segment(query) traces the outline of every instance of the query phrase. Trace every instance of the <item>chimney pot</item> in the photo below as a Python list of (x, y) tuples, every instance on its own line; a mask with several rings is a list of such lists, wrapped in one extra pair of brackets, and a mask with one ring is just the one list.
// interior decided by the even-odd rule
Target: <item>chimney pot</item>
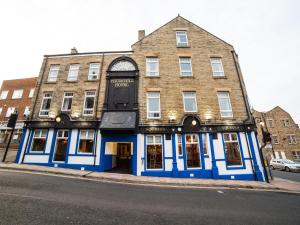
[(138, 33), (138, 40), (140, 40), (145, 37), (145, 30), (139, 30)]
[(73, 47), (71, 50), (71, 54), (77, 54), (78, 52), (76, 48), (77, 47)]

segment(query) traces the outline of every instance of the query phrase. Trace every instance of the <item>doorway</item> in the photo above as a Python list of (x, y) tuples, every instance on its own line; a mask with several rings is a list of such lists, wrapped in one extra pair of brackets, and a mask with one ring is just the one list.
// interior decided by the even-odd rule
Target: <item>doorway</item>
[(117, 143), (117, 147), (116, 166), (117, 169), (126, 171), (130, 172), (131, 168), (131, 143)]
[(68, 130), (59, 130), (57, 134), (56, 141), (55, 149), (55, 153), (54, 156), (53, 161), (58, 162), (65, 162), (66, 157), (66, 153), (68, 144), (68, 140), (69, 132)]

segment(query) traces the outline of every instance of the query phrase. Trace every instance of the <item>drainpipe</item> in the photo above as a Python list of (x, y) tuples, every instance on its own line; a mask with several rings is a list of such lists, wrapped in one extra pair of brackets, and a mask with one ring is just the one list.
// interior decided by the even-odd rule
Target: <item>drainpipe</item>
[[(97, 98), (95, 106), (96, 109), (95, 120), (97, 120), (97, 112), (99, 99), (100, 93), (101, 84), (102, 74), (104, 62), (104, 53), (102, 54), (101, 67), (99, 77), (99, 82), (98, 87)], [(97, 149), (98, 133), (98, 129), (97, 127), (96, 131), (95, 148), (94, 165), (95, 167), (97, 155)]]

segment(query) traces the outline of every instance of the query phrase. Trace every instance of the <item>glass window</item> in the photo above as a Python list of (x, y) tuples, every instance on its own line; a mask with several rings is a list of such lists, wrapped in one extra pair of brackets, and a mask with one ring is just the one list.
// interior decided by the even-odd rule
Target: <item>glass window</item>
[(176, 36), (177, 46), (180, 47), (187, 47), (188, 45), (188, 41), (187, 32), (185, 31), (176, 31)]
[(273, 120), (271, 119), (267, 119), (267, 126), (271, 128), (273, 127)]
[(204, 154), (208, 154), (207, 150), (208, 146), (208, 142), (207, 144), (208, 140), (208, 136), (206, 133), (201, 135), (202, 139), (203, 151)]
[(72, 106), (73, 94), (72, 92), (65, 92), (64, 94), (63, 103), (62, 101), (62, 106), (61, 110), (64, 111), (70, 111)]
[(3, 110), (1, 106), (0, 111), (0, 116), (2, 114), (2, 110)]
[(186, 160), (187, 168), (197, 168), (201, 167), (200, 154), (199, 143), (197, 134), (187, 134), (186, 136), (185, 134), (186, 140), (185, 146), (186, 150)]
[(57, 79), (58, 74), (60, 66), (58, 65), (51, 65), (50, 67), (47, 81), (50, 82), (55, 82)]
[(182, 135), (180, 134), (177, 135), (178, 141), (178, 155), (182, 155)]
[(88, 80), (94, 80), (98, 79), (100, 68), (100, 64), (98, 63), (90, 63), (89, 68)]
[(272, 139), (274, 144), (279, 144), (278, 136), (276, 135), (272, 135)]
[(8, 107), (7, 110), (5, 117), (10, 117), (13, 112), (15, 111), (15, 107)]
[(296, 136), (293, 134), (291, 135), (287, 135), (288, 143), (289, 144), (297, 144)]
[(37, 129), (39, 130), (35, 130), (34, 133), (31, 146), (31, 151), (34, 152), (43, 152), (45, 150), (46, 144), (46, 138), (48, 131), (45, 129)]
[(81, 130), (80, 133), (80, 138), (78, 152), (81, 153), (93, 153), (94, 139), (94, 130)]
[(32, 98), (33, 97), (35, 88), (31, 88), (29, 94), (28, 98)]
[(147, 150), (147, 169), (161, 169), (163, 168), (162, 163), (162, 136), (160, 135), (147, 135), (146, 152)]
[(191, 58), (187, 57), (180, 57), (179, 60), (180, 66), (180, 70), (181, 76), (192, 76), (192, 71)]
[(18, 99), (22, 98), (23, 93), (23, 89), (18, 89), (20, 90), (14, 90), (12, 97), (12, 99)]
[(1, 93), (0, 100), (6, 99), (8, 94), (8, 91), (2, 91)]
[(194, 92), (183, 92), (183, 96), (184, 110), (186, 112), (197, 112), (197, 106), (196, 97), (196, 93)]
[(300, 159), (300, 151), (292, 151), (292, 152), (294, 159)]
[(85, 94), (85, 99), (84, 104), (83, 115), (93, 115), (94, 111), (94, 107), (95, 95), (95, 91), (86, 91)]
[(219, 105), (221, 117), (232, 117), (233, 115), (229, 94), (229, 92), (219, 92), (217, 93)]
[(211, 58), (211, 65), (213, 73), (213, 76), (217, 77), (221, 77), (225, 76), (222, 64), (221, 58)]
[(147, 118), (153, 118), (151, 119), (160, 118), (160, 93), (158, 92), (148, 92), (147, 95)]
[(289, 119), (283, 119), (282, 121), (284, 126), (287, 127), (289, 126)]
[(147, 57), (146, 60), (146, 75), (149, 76), (159, 76), (159, 61), (157, 57)]
[(77, 79), (80, 65), (78, 64), (71, 64), (69, 67), (69, 71), (67, 79), (69, 81), (76, 81)]
[(236, 133), (224, 133), (224, 140), (226, 157), (226, 161), (228, 166), (238, 166), (242, 165), (242, 163), (240, 149), (238, 140), (237, 135)]
[(48, 116), (51, 103), (52, 97), (52, 93), (44, 93), (44, 94), (41, 106), (40, 112), (40, 116)]
[(30, 114), (30, 109), (29, 111), (30, 107), (28, 106), (26, 106), (24, 110), (24, 113), (23, 114), (27, 116)]

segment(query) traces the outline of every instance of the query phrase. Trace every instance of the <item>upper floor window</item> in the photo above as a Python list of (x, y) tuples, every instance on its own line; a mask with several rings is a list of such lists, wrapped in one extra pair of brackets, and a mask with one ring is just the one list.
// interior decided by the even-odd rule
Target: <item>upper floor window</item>
[(290, 125), (289, 120), (290, 119), (283, 119), (282, 122), (283, 122), (283, 126), (288, 127)]
[(8, 91), (2, 91), (0, 96), (0, 100), (6, 99), (8, 94)]
[(267, 126), (271, 128), (273, 127), (273, 120), (271, 119), (267, 119)]
[(23, 93), (23, 89), (18, 89), (20, 90), (14, 90), (12, 97), (12, 99), (18, 99), (22, 98)]
[(185, 31), (176, 31), (176, 35), (177, 47), (187, 47), (188, 45), (188, 41), (187, 32)]
[(47, 81), (50, 82), (55, 82), (57, 79), (60, 66), (61, 65), (51, 65), (50, 68)]
[(148, 92), (147, 95), (147, 118), (155, 119), (156, 118), (160, 118), (160, 93), (158, 92)]
[(31, 147), (31, 151), (36, 152), (43, 152), (45, 149), (46, 145), (46, 141), (47, 133), (48, 133), (47, 129), (38, 129), (34, 131), (34, 133)]
[(72, 106), (73, 94), (72, 92), (65, 92), (64, 95), (63, 99), (62, 106), (61, 110), (64, 111), (70, 111)]
[(46, 94), (45, 92), (43, 98), (40, 111), (39, 115), (42, 116), (47, 116), (49, 115), (49, 111), (51, 103), (52, 98), (52, 94), (51, 92), (47, 92)]
[(76, 81), (78, 76), (79, 68), (80, 65), (78, 64), (71, 64), (69, 68), (68, 76), (67, 80), (70, 81)]
[(98, 79), (100, 68), (100, 64), (98, 63), (90, 63), (89, 68), (88, 80), (94, 80)]
[(86, 91), (85, 94), (84, 106), (83, 111), (83, 115), (93, 115), (94, 111), (94, 105), (96, 92), (94, 91)]
[(279, 144), (278, 136), (276, 135), (272, 135), (272, 139), (274, 144)]
[(186, 112), (197, 112), (197, 108), (196, 93), (194, 92), (183, 92), (183, 96), (184, 110)]
[(13, 112), (15, 111), (15, 107), (8, 107), (7, 110), (5, 117), (10, 117)]
[(147, 57), (146, 60), (146, 75), (149, 76), (159, 76), (159, 61), (157, 57)]
[(28, 106), (26, 106), (24, 110), (23, 116), (24, 115), (28, 116), (30, 113), (30, 109), (29, 111), (30, 107)]
[(233, 115), (230, 99), (229, 92), (219, 92), (217, 93), (219, 105), (221, 117), (232, 117)]
[(31, 88), (29, 93), (28, 98), (32, 98), (34, 94), (34, 90), (36, 89), (32, 88)]
[(213, 73), (213, 76), (216, 77), (221, 77), (225, 76), (222, 63), (221, 58), (211, 58), (211, 65)]
[(292, 152), (294, 159), (300, 159), (300, 151), (292, 151)]
[(180, 72), (181, 76), (192, 76), (192, 71), (191, 58), (189, 57), (180, 57), (179, 60), (180, 68)]
[(93, 153), (94, 139), (94, 130), (81, 130), (80, 133), (80, 138), (78, 152), (81, 153)]
[(292, 134), (291, 135), (287, 135), (288, 143), (289, 144), (297, 144), (296, 135)]
[(238, 140), (237, 133), (224, 133), (224, 144), (226, 157), (226, 161), (228, 166), (237, 166), (242, 165), (242, 162), (240, 148)]

